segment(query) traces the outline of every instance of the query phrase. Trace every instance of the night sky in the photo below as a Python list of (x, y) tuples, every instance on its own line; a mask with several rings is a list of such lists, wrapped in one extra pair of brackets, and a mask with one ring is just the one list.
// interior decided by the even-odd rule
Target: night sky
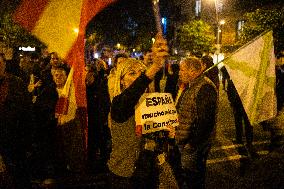
[[(118, 1), (105, 9), (96, 16), (91, 22), (104, 22), (107, 28), (108, 26), (106, 25), (112, 25), (112, 24), (116, 25), (116, 23), (119, 24), (119, 22), (125, 17), (123, 16), (127, 16), (135, 20), (135, 22), (146, 22), (145, 24), (151, 23), (154, 18), (153, 17), (152, 9), (151, 4), (151, 0), (118, 0)], [(110, 27), (110, 29), (113, 28), (114, 27)], [(141, 18), (143, 19), (138, 19)]]
[[(110, 38), (115, 35), (119, 35), (123, 36), (122, 31), (125, 30), (125, 25), (129, 24), (130, 30), (134, 28), (137, 31), (142, 31), (150, 33), (155, 33), (155, 23), (151, 4), (151, 0), (118, 0), (118, 1), (105, 9), (95, 17), (93, 19), (89, 24), (89, 26), (87, 29), (87, 34), (93, 32), (94, 28), (99, 29), (101, 33), (105, 33), (108, 38)], [(257, 7), (261, 7), (268, 4), (272, 4), (279, 3), (280, 6), (284, 6), (284, 0), (238, 0), (238, 9), (249, 9), (253, 10)], [(6, 11), (13, 12), (21, 0), (0, 0), (0, 16)], [(160, 0), (161, 10), (162, 16), (166, 14), (171, 14), (166, 11), (166, 4), (172, 4), (174, 0)], [(5, 7), (5, 9), (2, 8)]]
[(151, 35), (151, 33), (155, 33), (155, 22), (152, 7), (151, 0), (120, 0), (105, 9), (101, 12), (95, 17), (93, 19), (89, 24), (87, 30), (87, 34), (92, 32), (94, 29), (98, 30), (105, 35), (107, 39), (114, 39), (115, 44), (119, 40), (117, 36), (126, 37), (126, 31), (136, 30), (136, 37), (140, 35), (139, 32), (143, 31), (145, 35)]

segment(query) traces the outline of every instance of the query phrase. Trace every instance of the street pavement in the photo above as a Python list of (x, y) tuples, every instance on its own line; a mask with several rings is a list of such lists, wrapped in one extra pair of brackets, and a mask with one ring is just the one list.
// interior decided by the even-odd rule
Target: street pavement
[(233, 114), (228, 101), (226, 93), (224, 90), (220, 90), (219, 108), (217, 120), (216, 140), (215, 140), (207, 161), (206, 186), (207, 189), (252, 189), (252, 188), (259, 189), (284, 189), (284, 149), (279, 149), (270, 153), (267, 146), (270, 144), (269, 138), (270, 134), (259, 125), (254, 126), (254, 140), (253, 145), (260, 157), (256, 158), (250, 157), (246, 151), (244, 145), (234, 143), (235, 133)]
[[(250, 157), (245, 148), (244, 145), (234, 143), (235, 133), (234, 120), (232, 111), (227, 98), (226, 92), (221, 89), (220, 94), (218, 114), (217, 118), (216, 137), (209, 155), (207, 163), (206, 182), (206, 189), (284, 189), (284, 149), (279, 149), (270, 153), (268, 150), (269, 140), (269, 133), (263, 130), (261, 126), (257, 125), (254, 128), (254, 142), (253, 144), (259, 156), (258, 158)], [(99, 171), (96, 173), (85, 175), (79, 175), (75, 177), (66, 178), (58, 180), (55, 185), (49, 185), (49, 188), (68, 188), (73, 189), (102, 188), (106, 188), (107, 180), (107, 172), (103, 171)], [(41, 185), (34, 180), (34, 189), (47, 188), (47, 185)]]

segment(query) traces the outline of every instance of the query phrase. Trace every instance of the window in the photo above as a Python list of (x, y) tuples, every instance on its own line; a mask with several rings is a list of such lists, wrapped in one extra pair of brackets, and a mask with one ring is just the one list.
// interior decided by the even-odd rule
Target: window
[(196, 0), (195, 11), (195, 15), (196, 17), (200, 17), (201, 11), (201, 0)]
[(162, 21), (163, 34), (166, 35), (167, 31), (167, 18), (165, 17), (163, 17), (161, 21)]
[(245, 21), (243, 20), (239, 20), (237, 23), (237, 39), (239, 39), (241, 34), (243, 30), (243, 28)]
[(224, 4), (223, 4), (222, 0), (215, 0), (215, 7), (217, 12), (222, 12), (224, 8)]

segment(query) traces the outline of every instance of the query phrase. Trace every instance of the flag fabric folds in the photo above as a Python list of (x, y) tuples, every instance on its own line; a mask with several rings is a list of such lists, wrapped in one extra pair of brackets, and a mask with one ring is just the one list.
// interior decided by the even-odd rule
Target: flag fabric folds
[(250, 122), (253, 125), (272, 118), (276, 116), (277, 111), (276, 102), (275, 86), (276, 82), (275, 71), (275, 60), (272, 31), (269, 31), (262, 35), (261, 35), (248, 44), (238, 50), (229, 57), (224, 60), (223, 62), (234, 84), (241, 99), (244, 108), (246, 112)]
[(74, 86), (73, 77), (74, 72), (73, 68), (72, 68), (69, 73), (65, 84), (63, 88), (64, 89), (58, 90), (59, 98), (57, 102), (56, 109), (56, 113), (55, 111), (56, 116), (58, 119), (58, 125), (62, 125), (70, 121), (75, 119), (77, 106), (75, 96), (75, 90)]
[(84, 50), (85, 30), (88, 23), (91, 19), (103, 9), (116, 0), (23, 0), (13, 16), (13, 20), (29, 31), (48, 46), (49, 52), (57, 52), (60, 57), (66, 60), (67, 63), (74, 69), (73, 78), (76, 99), (77, 111), (81, 115), (79, 119), (87, 123), (85, 117), (87, 112), (86, 109), (87, 105), (86, 98), (85, 75)]
[(76, 91), (76, 99), (79, 107), (86, 107), (84, 75), (84, 45), (85, 29), (88, 23), (97, 13), (116, 0), (23, 0), (13, 16), (14, 21), (29, 31), (48, 46), (49, 52), (57, 52), (61, 58), (66, 59), (67, 63), (71, 65), (74, 69), (74, 79)]

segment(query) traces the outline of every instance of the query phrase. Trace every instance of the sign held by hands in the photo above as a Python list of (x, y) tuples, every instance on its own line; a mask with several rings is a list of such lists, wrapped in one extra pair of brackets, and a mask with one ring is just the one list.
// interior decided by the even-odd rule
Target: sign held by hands
[(177, 113), (172, 96), (170, 93), (145, 93), (140, 99), (140, 101), (135, 110), (135, 116), (136, 126), (138, 127), (142, 127), (142, 134), (150, 133), (162, 130), (168, 130), (167, 127), (171, 126), (175, 127), (178, 126), (178, 117)]

